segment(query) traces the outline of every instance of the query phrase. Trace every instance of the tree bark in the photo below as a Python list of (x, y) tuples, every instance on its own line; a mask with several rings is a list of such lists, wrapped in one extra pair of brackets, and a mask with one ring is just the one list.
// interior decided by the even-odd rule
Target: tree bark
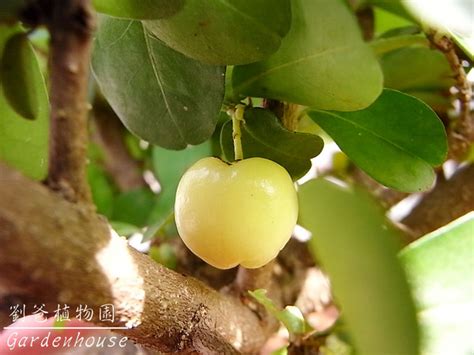
[(115, 308), (115, 322), (106, 324), (94, 318), (95, 323), (107, 326), (128, 326), (133, 328), (119, 332), (141, 344), (167, 352), (196, 350), (208, 354), (230, 354), (239, 352), (250, 353), (258, 351), (267, 337), (256, 315), (236, 298), (218, 293), (194, 279), (169, 270), (128, 246), (126, 241), (112, 232), (102, 218), (91, 213), (88, 207), (67, 201), (45, 187), (0, 164), (0, 270), (0, 290), (14, 290), (15, 294), (33, 295), (37, 304), (44, 303), (48, 305), (67, 304), (74, 310), (81, 304), (95, 309), (104, 304), (113, 304)]
[(449, 180), (444, 180), (438, 181), (436, 187), (421, 200), (421, 201), (402, 222), (414, 232), (416, 236), (421, 236), (437, 229), (443, 226), (469, 212), (474, 210), (474, 164), (470, 164), (458, 170)]
[(89, 74), (89, 63), (91, 48), (93, 25), (93, 20), (89, 0), (62, 0), (60, 1), (41, 1), (44, 20), (51, 35), (49, 66), (51, 113), (48, 185), (53, 189), (62, 193), (64, 197), (71, 201), (91, 201), (91, 195), (86, 176), (87, 124), (88, 109), (87, 98), (87, 93)]
[(102, 149), (104, 153), (104, 164), (111, 177), (121, 191), (130, 191), (141, 187), (146, 186), (140, 165), (131, 155), (128, 151), (124, 141), (125, 128), (108, 104), (99, 99), (95, 99), (94, 104), (93, 113), (96, 132), (95, 138)]

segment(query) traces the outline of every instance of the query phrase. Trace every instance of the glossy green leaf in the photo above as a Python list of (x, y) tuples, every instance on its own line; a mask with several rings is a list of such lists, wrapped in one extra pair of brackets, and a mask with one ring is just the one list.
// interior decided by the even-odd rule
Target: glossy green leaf
[(408, 192), (413, 192), (427, 190), (432, 186), (435, 176), (432, 167), (443, 163), (447, 153), (447, 144), (446, 135), (443, 124), (434, 112), (423, 102), (413, 97), (397, 91), (385, 89), (383, 93), (376, 102), (364, 110), (352, 112), (328, 112), (316, 110), (309, 111), (309, 116), (328, 133), (355, 164), (376, 180), (389, 187)]
[(450, 105), (449, 90), (455, 83), (452, 71), (448, 62), (443, 54), (436, 50), (427, 48), (414, 46), (393, 51), (382, 56), (381, 61), (386, 87), (399, 90), (416, 97), (422, 100), (433, 108), (441, 111), (447, 109)]
[(329, 276), (335, 297), (341, 309), (343, 319), (357, 352), (361, 354), (418, 354), (419, 341), (415, 308), (404, 272), (397, 258), (397, 247), (395, 240), (399, 237), (396, 231), (391, 228), (378, 204), (363, 191), (341, 186), (324, 179), (315, 179), (301, 186), (298, 192), (300, 204), (300, 224), (313, 233), (309, 244), (311, 249)]
[[(311, 159), (319, 154), (323, 147), (323, 140), (318, 136), (306, 133), (292, 132), (284, 128), (272, 112), (259, 108), (254, 108), (245, 110), (244, 117), (245, 121), (241, 126), (241, 139), (244, 158), (257, 157), (261, 157), (272, 160), (284, 167), (290, 174), (294, 180), (303, 176), (311, 167)], [(221, 145), (225, 158), (229, 161), (234, 161), (234, 155), (232, 133), (232, 122), (228, 121), (224, 125), (221, 132)]]
[(146, 187), (122, 193), (115, 198), (113, 212), (111, 220), (128, 223), (140, 227), (145, 226), (151, 211), (156, 202), (157, 196)]
[(172, 17), (160, 20), (146, 22), (146, 27), (159, 38), (172, 48), (192, 58), (212, 64), (243, 64), (257, 61), (267, 57), (278, 49), (282, 39), (289, 30), (291, 18), (290, 0), (186, 0), (184, 7), (179, 13)]
[[(35, 86), (38, 97), (38, 103), (37, 119), (33, 121), (23, 119), (20, 115), (11, 108), (9, 103), (6, 99), (1, 86), (0, 89), (0, 159), (30, 177), (38, 180), (42, 179), (46, 176), (47, 168), (48, 146), (49, 106), (47, 91), (44, 80), (38, 65), (36, 61), (36, 65), (31, 68), (31, 85)], [(19, 27), (8, 27), (0, 25), (0, 58), (3, 54), (6, 41), (13, 35), (20, 32)]]
[(183, 149), (189, 144), (198, 144), (211, 137), (216, 124), (224, 93), (224, 68), (203, 64), (188, 58), (166, 46), (146, 31), (140, 22), (103, 17), (101, 22), (95, 43), (92, 65), (95, 76), (107, 100), (127, 128), (142, 139), (169, 149)]
[(153, 147), (152, 156), (152, 164), (154, 172), (161, 186), (161, 191), (149, 217), (149, 221), (151, 225), (145, 233), (145, 239), (151, 239), (157, 232), (168, 224), (171, 218), (172, 221), (176, 190), (181, 177), (188, 168), (200, 159), (212, 155), (212, 146), (209, 141), (197, 146), (189, 146), (185, 149), (181, 151), (172, 151), (157, 147)]
[(382, 75), (380, 67), (372, 51), (363, 41), (356, 21), (352, 13), (342, 1), (312, 0), (292, 0), (292, 24), (290, 32), (283, 40), (280, 49), (266, 60), (248, 65), (235, 67), (233, 71), (233, 84), (234, 92), (242, 95), (271, 98), (317, 108), (350, 111), (367, 107), (375, 100), (382, 90)]
[(183, 6), (185, 0), (93, 0), (93, 4), (97, 11), (111, 16), (132, 19), (155, 19), (167, 17), (176, 14)]
[(278, 308), (270, 298), (266, 295), (267, 291), (264, 289), (259, 289), (252, 291), (247, 292), (259, 303), (264, 306), (267, 311), (281, 322), (286, 327), (290, 334), (303, 334), (312, 329), (307, 323), (304, 318), (301, 312), (297, 307), (291, 306), (287, 306), (283, 310)]
[(11, 107), (20, 115), (25, 118), (33, 120), (37, 118), (39, 110), (39, 102), (42, 88), (35, 84), (35, 72), (39, 70), (39, 65), (32, 47), (25, 33), (17, 33), (9, 38), (5, 45), (0, 67), (0, 78), (4, 94)]
[(474, 307), (474, 211), (429, 234), (406, 247), (400, 254), (400, 258), (406, 269), (417, 303), (422, 334), (422, 354), (471, 354), (474, 350), (474, 340), (472, 333), (474, 326), (473, 315)]

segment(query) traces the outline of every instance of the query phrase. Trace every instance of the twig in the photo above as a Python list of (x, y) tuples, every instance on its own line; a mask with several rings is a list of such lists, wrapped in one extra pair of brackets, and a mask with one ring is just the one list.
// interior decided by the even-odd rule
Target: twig
[(443, 53), (448, 61), (454, 74), (456, 82), (456, 87), (458, 91), (457, 95), (460, 103), (460, 110), (458, 119), (449, 128), (449, 138), (450, 156), (457, 160), (462, 160), (473, 142), (474, 142), (474, 116), (471, 112), (472, 88), (461, 62), (456, 52), (454, 43), (451, 39), (433, 30), (426, 35), (433, 46)]
[(244, 120), (244, 114), (245, 106), (241, 105), (237, 105), (234, 109), (230, 111), (232, 119), (232, 134), (234, 149), (234, 160), (237, 161), (244, 159), (241, 140), (242, 135), (241, 134), (241, 125)]
[(60, 1), (43, 1), (44, 7), (43, 11), (46, 16), (45, 21), (51, 35), (50, 58), (49, 57), (51, 113), (48, 185), (54, 190), (60, 191), (64, 197), (71, 201), (91, 201), (91, 195), (86, 176), (87, 120), (88, 113), (87, 94), (87, 86), (89, 75), (89, 63), (93, 26), (93, 20), (89, 0), (62, 0)]
[(253, 269), (247, 269), (239, 266), (234, 284), (236, 288), (239, 292), (244, 293), (247, 291), (262, 288), (266, 289), (270, 286), (272, 279), (272, 275), (273, 269), (275, 265), (275, 261), (273, 260), (261, 268)]
[(107, 170), (121, 191), (129, 191), (146, 185), (139, 162), (132, 157), (127, 148), (124, 141), (125, 128), (108, 104), (99, 99), (94, 99), (93, 114), (96, 131), (94, 138), (101, 147), (104, 153), (104, 163)]

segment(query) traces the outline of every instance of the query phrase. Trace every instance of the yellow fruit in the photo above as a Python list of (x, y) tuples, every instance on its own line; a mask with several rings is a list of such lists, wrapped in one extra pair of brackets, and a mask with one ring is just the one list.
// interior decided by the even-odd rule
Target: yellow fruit
[(272, 161), (261, 158), (251, 158), (228, 164), (216, 158), (204, 158), (197, 162), (183, 175), (178, 186), (175, 207), (175, 216), (178, 232), (186, 246), (194, 253), (212, 266), (222, 269), (232, 268), (239, 264), (248, 268), (257, 268), (263, 266), (275, 257), (288, 241), (297, 221), (298, 209), (297, 195), (291, 178), (285, 169)]

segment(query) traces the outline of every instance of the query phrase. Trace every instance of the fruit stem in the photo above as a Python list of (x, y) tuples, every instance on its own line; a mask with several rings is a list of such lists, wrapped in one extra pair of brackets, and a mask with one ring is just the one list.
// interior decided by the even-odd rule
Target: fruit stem
[(243, 153), (241, 139), (241, 127), (240, 125), (243, 120), (245, 105), (237, 105), (232, 112), (232, 119), (233, 135), (232, 133), (234, 148), (234, 159), (237, 161), (243, 159)]

